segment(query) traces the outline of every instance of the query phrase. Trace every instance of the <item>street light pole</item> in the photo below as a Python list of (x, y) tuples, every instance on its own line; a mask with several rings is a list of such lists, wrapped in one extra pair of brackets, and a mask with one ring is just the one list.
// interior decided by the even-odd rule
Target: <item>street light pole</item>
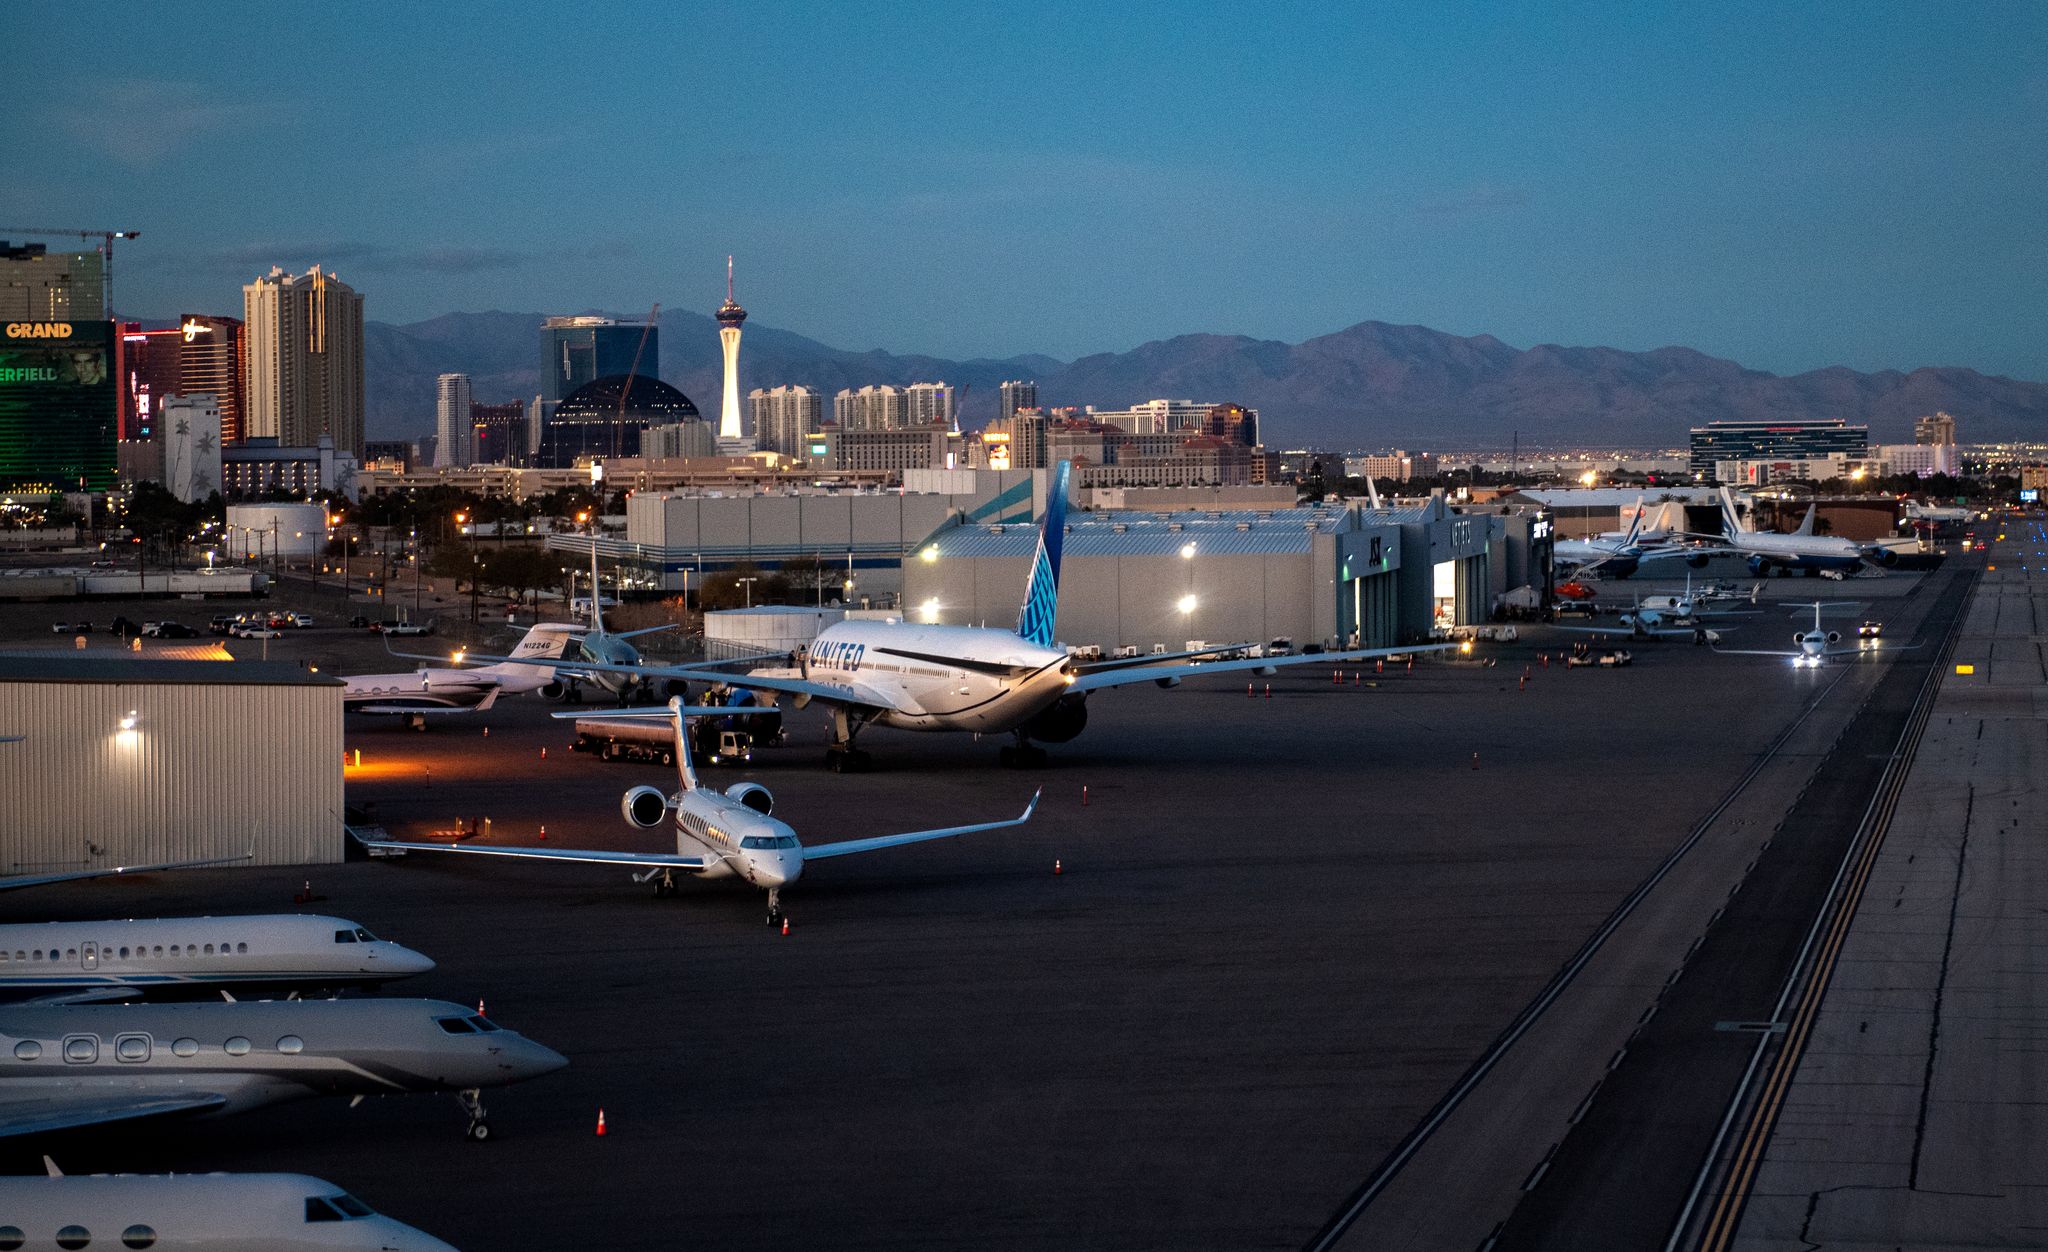
[(753, 577), (737, 578), (735, 581), (745, 586), (745, 605), (749, 610), (751, 607), (751, 586), (757, 579)]

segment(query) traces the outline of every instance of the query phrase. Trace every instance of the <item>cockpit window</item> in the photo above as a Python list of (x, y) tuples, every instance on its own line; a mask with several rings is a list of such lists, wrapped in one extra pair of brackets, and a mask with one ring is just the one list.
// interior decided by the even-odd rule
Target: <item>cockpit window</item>
[(356, 932), (345, 929), (335, 931), (334, 939), (335, 943), (357, 943)]
[(499, 1031), (503, 1029), (482, 1016), (478, 1015), (464, 1019), (480, 1033), (490, 1033)]
[(368, 1205), (348, 1193), (328, 1197), (328, 1202), (349, 1218), (357, 1218), (373, 1216), (374, 1212)]
[(344, 1220), (343, 1215), (325, 1197), (307, 1197), (305, 1204), (305, 1222), (334, 1222)]
[(440, 1028), (445, 1032), (454, 1035), (470, 1033), (477, 1033), (477, 1028), (467, 1019), (460, 1017), (443, 1017), (435, 1019)]
[(761, 850), (772, 850), (776, 845), (775, 837), (757, 836), (743, 838), (741, 844), (742, 849)]
[(371, 942), (376, 942), (374, 936), (365, 929), (358, 927), (353, 932), (357, 941), (366, 943)]

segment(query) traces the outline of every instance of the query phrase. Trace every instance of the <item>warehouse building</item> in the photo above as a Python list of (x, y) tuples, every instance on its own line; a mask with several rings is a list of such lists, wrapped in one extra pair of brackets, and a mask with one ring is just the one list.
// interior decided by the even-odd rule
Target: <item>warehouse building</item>
[(0, 736), (22, 737), (0, 747), (0, 875), (29, 874), (249, 855), (248, 865), (295, 865), (342, 860), (343, 768), (342, 681), (283, 663), (215, 663), (53, 655), (0, 658)]

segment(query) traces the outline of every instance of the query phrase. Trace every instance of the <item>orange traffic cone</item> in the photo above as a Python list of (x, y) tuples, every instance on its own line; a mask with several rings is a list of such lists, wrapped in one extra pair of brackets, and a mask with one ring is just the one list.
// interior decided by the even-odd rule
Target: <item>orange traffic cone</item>
[(1247, 687), (1247, 694), (1248, 698), (1252, 698), (1254, 695), (1254, 685), (1248, 682)]
[(1528, 676), (1526, 673), (1519, 679), (1519, 690), (1526, 690), (1528, 681)]
[(546, 828), (544, 824), (539, 827), (539, 838), (542, 842), (546, 840)]
[(487, 725), (482, 731), (483, 737), (489, 737), (490, 729)]
[(1264, 697), (1270, 701), (1271, 695), (1271, 686), (1269, 682), (1268, 684), (1265, 684), (1264, 693)]
[(1088, 785), (1083, 784), (1081, 794), (1081, 803), (1084, 807), (1089, 805), (1089, 792)]
[(481, 1017), (487, 1016), (484, 999), (480, 998), (478, 1004), (477, 1014)]
[(540, 750), (540, 759), (544, 761), (547, 759), (547, 749), (544, 745)]
[(1475, 751), (1472, 755), (1471, 766), (1474, 771), (1480, 768), (1480, 760), (1479, 753)]
[(608, 1134), (604, 1109), (599, 1110), (595, 1131), (596, 1137), (603, 1137)]
[(786, 915), (782, 918), (781, 929), (781, 934), (787, 937), (790, 933), (790, 922)]
[(1383, 674), (1384, 670), (1384, 658), (1376, 658), (1375, 663), (1375, 670), (1376, 674)]
[(1063, 871), (1061, 859), (1056, 858), (1053, 872), (1055, 876), (1061, 875)]

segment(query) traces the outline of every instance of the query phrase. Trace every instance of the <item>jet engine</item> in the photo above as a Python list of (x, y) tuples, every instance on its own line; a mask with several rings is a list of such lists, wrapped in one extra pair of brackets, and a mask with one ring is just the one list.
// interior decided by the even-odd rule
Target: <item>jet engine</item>
[(1792, 642), (1796, 645), (1800, 645), (1804, 643), (1806, 636), (1804, 632), (1796, 632), (1792, 637)]
[(560, 702), (568, 699), (573, 689), (572, 684), (558, 678), (548, 682), (539, 689), (539, 694), (546, 700)]
[(1771, 575), (1774, 571), (1772, 564), (1766, 557), (1759, 555), (1751, 555), (1746, 561), (1751, 574), (1757, 577), (1766, 577)]
[(1890, 547), (1880, 546), (1871, 554), (1880, 566), (1888, 569), (1896, 567), (1899, 561), (1899, 553)]
[(643, 829), (661, 825), (665, 819), (669, 808), (669, 797), (660, 789), (650, 785), (641, 785), (624, 792), (621, 805), (623, 815), (628, 822)]
[(757, 783), (744, 782), (726, 789), (724, 795), (765, 816), (773, 814), (773, 798), (768, 788)]
[(1070, 693), (1062, 697), (1027, 723), (1022, 729), (1027, 738), (1047, 743), (1065, 743), (1079, 735), (1085, 727), (1087, 720), (1085, 693)]
[(1827, 640), (1829, 644), (1835, 644), (1840, 642), (1842, 637), (1839, 632), (1831, 632), (1827, 633)]
[(1685, 564), (1694, 569), (1704, 568), (1708, 561), (1708, 556), (1702, 552), (1684, 557)]

